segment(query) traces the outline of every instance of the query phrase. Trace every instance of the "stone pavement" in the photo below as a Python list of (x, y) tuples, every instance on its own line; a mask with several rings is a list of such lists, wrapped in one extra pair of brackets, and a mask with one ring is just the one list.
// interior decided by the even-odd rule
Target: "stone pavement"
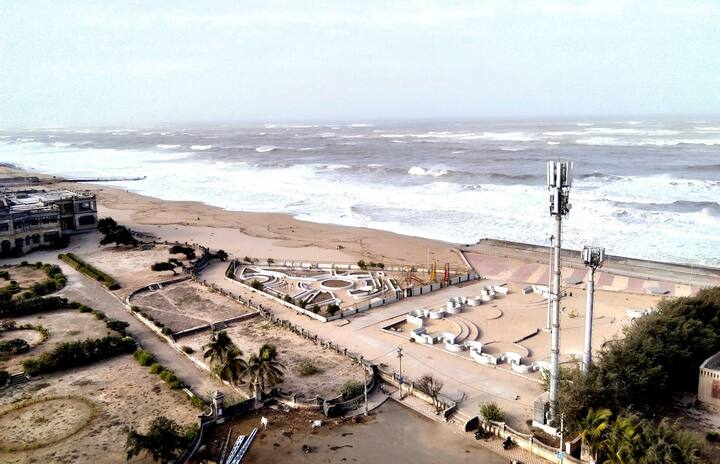
[[(530, 283), (528, 284), (548, 285), (548, 275), (549, 269), (547, 263), (530, 263), (504, 257), (483, 255), (476, 253), (466, 252), (464, 255), (475, 271), (484, 277), (504, 281)], [(639, 277), (628, 277), (615, 275), (599, 270), (596, 274), (595, 290), (603, 290), (632, 293), (646, 293), (649, 288), (660, 288), (667, 292), (665, 296), (686, 296), (697, 293), (700, 289), (699, 287), (665, 281), (646, 279)], [(571, 282), (579, 282), (578, 286), (584, 286), (584, 282), (587, 276), (587, 271), (582, 269), (562, 267), (562, 279)]]

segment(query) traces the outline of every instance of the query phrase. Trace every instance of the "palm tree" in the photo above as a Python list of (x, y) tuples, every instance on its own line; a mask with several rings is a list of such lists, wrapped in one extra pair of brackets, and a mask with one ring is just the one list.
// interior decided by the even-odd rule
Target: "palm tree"
[(228, 382), (234, 386), (243, 382), (243, 378), (248, 366), (247, 362), (241, 358), (242, 353), (239, 349), (232, 347), (227, 354), (227, 358), (222, 362), (216, 365), (215, 370), (219, 378)]
[(604, 464), (624, 464), (632, 462), (634, 445), (637, 440), (637, 436), (632, 416), (625, 415), (618, 418), (612, 425), (609, 430), (605, 445), (606, 453), (608, 457)]
[(259, 350), (257, 354), (253, 353), (249, 357), (243, 378), (248, 377), (255, 390), (255, 399), (260, 400), (266, 386), (273, 386), (280, 382), (284, 375), (283, 371), (284, 365), (277, 360), (277, 351), (274, 345), (268, 344), (264, 344)]
[(581, 432), (580, 434), (583, 444), (589, 448), (593, 457), (596, 462), (605, 447), (606, 441), (606, 430), (609, 425), (609, 418), (613, 415), (609, 409), (602, 409), (596, 410), (590, 409), (585, 417), (579, 423)]
[(209, 359), (212, 364), (219, 363), (221, 364), (226, 362), (229, 358), (229, 354), (233, 349), (236, 350), (232, 341), (224, 330), (219, 332), (214, 332), (209, 343), (203, 346), (205, 350), (203, 356), (205, 359)]

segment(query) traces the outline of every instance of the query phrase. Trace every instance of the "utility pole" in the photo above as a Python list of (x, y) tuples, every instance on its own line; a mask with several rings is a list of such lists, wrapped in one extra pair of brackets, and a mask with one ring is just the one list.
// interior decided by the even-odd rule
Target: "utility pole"
[(549, 239), (550, 241), (550, 253), (549, 264), (548, 287), (547, 310), (546, 324), (545, 329), (549, 331), (551, 330), (552, 310), (552, 300), (551, 296), (552, 292), (553, 266), (553, 244), (554, 236), (551, 235)]
[(571, 208), (569, 201), (569, 193), (572, 182), (573, 162), (550, 161), (547, 165), (547, 186), (550, 193), (549, 212), (555, 220), (554, 229), (553, 266), (552, 313), (551, 340), (551, 362), (549, 404), (549, 421), (551, 425), (557, 421), (557, 407), (559, 388), (559, 361), (560, 349), (559, 344), (561, 287), (560, 289), (561, 271), (561, 248), (562, 218), (568, 214)]
[(585, 334), (582, 372), (587, 374), (592, 358), (592, 326), (594, 294), (594, 278), (595, 272), (602, 264), (604, 260), (605, 252), (604, 248), (597, 247), (585, 246), (582, 252), (582, 259), (584, 263), (588, 268), (588, 272), (586, 296)]
[(401, 401), (404, 397), (403, 390), (403, 386), (404, 382), (402, 372), (402, 359), (403, 355), (402, 351), (402, 347), (398, 347), (397, 350), (397, 356), (399, 360), (399, 371), (400, 379), (399, 377), (400, 391), (400, 399)]

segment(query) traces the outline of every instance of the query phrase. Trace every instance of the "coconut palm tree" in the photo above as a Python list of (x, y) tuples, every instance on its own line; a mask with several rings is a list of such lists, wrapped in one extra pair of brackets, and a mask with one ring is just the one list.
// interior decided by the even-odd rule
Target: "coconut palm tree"
[(632, 462), (633, 456), (634, 445), (637, 440), (637, 434), (632, 416), (623, 415), (619, 417), (608, 430), (607, 437), (605, 441), (605, 453), (607, 457), (603, 464), (626, 464)]
[(225, 331), (220, 331), (218, 332), (214, 332), (211, 339), (207, 344), (203, 346), (205, 350), (203, 357), (210, 360), (210, 363), (214, 364), (218, 363), (220, 364), (224, 363), (228, 360), (229, 354), (233, 349), (237, 350), (232, 341)]
[(248, 366), (247, 362), (242, 357), (242, 352), (234, 346), (228, 351), (226, 360), (215, 365), (215, 370), (219, 378), (228, 382), (233, 386), (244, 383), (243, 378)]
[(590, 409), (585, 418), (582, 419), (579, 424), (581, 432), (580, 434), (583, 445), (588, 447), (596, 462), (605, 449), (606, 439), (606, 430), (610, 424), (609, 420), (613, 413), (608, 409), (602, 409), (596, 410)]
[(254, 388), (255, 397), (259, 400), (266, 386), (273, 386), (280, 382), (284, 375), (283, 371), (284, 365), (277, 360), (277, 351), (275, 345), (265, 344), (259, 349), (257, 354), (253, 353), (249, 357), (243, 378), (247, 377)]

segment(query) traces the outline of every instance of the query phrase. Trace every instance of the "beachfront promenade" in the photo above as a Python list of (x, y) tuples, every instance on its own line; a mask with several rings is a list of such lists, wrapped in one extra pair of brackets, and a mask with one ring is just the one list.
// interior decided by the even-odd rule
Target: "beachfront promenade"
[[(478, 407), (480, 403), (494, 401), (507, 411), (511, 419), (509, 424), (520, 427), (531, 414), (533, 399), (543, 391), (541, 385), (534, 380), (518, 376), (506, 370), (482, 366), (448, 352), (432, 349), (380, 331), (381, 323), (398, 317), (417, 307), (420, 301), (412, 298), (356, 316), (328, 323), (324, 323), (297, 313), (278, 303), (272, 301), (225, 277), (226, 263), (215, 263), (204, 270), (201, 277), (209, 283), (266, 307), (275, 315), (314, 333), (325, 340), (362, 355), (369, 361), (378, 364), (383, 363), (397, 371), (399, 366), (395, 350), (402, 346), (404, 356), (402, 361), (403, 375), (408, 380), (416, 379), (429, 372), (444, 381), (443, 393), (457, 402), (462, 415), (474, 416), (479, 413)], [(434, 292), (426, 297), (433, 301), (423, 300), (423, 304), (444, 304), (448, 297), (455, 296), (456, 291), (453, 287)]]

